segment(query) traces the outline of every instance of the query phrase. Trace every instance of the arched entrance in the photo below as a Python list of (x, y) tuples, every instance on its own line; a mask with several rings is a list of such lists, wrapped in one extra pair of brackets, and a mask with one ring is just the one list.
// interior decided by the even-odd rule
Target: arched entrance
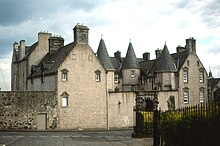
[(153, 137), (154, 119), (155, 119), (154, 112), (157, 108), (158, 101), (157, 100), (157, 93), (155, 92), (137, 92), (136, 95), (136, 104), (134, 108), (135, 123), (133, 137)]

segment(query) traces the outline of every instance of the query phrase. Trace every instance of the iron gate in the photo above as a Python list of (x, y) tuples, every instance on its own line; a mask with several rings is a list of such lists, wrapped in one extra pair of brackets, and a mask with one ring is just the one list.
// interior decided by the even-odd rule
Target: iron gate
[(154, 139), (154, 145), (159, 145), (159, 141), (160, 137), (159, 132), (159, 121), (160, 113), (157, 108), (158, 103), (157, 94), (156, 92), (136, 92), (136, 104), (134, 108), (134, 113), (135, 121), (134, 132), (132, 135), (132, 137), (140, 138), (143, 137), (153, 137)]

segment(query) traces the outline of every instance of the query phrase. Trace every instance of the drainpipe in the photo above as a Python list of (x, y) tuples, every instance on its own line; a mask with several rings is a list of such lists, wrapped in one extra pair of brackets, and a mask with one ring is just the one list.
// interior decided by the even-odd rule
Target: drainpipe
[(107, 125), (107, 130), (109, 130), (109, 119), (108, 106), (109, 106), (108, 103), (109, 94), (108, 93), (107, 78), (107, 73), (108, 73), (106, 70), (105, 79), (106, 81), (105, 82), (106, 86), (105, 84), (106, 88), (106, 111)]

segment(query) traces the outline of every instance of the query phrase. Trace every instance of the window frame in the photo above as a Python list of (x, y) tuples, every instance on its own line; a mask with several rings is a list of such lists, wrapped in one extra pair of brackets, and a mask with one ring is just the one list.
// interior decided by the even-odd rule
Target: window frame
[(188, 68), (184, 68), (183, 71), (183, 81), (184, 83), (188, 83), (189, 82), (188, 73), (189, 75), (188, 71)]
[[(200, 88), (199, 93), (200, 103), (203, 103), (204, 101), (204, 89), (202, 88)], [(202, 96), (201, 97), (201, 95), (202, 95)]]
[(130, 76), (131, 78), (135, 78), (136, 76), (136, 71), (135, 70), (131, 70), (130, 72)]
[(119, 77), (117, 73), (115, 73), (114, 76), (114, 83), (119, 83)]
[(199, 82), (202, 83), (204, 82), (204, 70), (202, 69), (200, 69), (199, 74)]
[(101, 71), (100, 70), (96, 70), (95, 73), (95, 81), (97, 82), (101, 82)]
[(64, 108), (68, 107), (69, 105), (69, 94), (66, 93), (68, 92), (63, 92), (61, 96), (61, 107)]
[(68, 70), (67, 69), (63, 69), (62, 71), (61, 69), (61, 81), (64, 82), (68, 81)]
[(184, 104), (188, 104), (189, 102), (189, 91), (188, 90), (184, 90), (183, 93), (183, 100)]

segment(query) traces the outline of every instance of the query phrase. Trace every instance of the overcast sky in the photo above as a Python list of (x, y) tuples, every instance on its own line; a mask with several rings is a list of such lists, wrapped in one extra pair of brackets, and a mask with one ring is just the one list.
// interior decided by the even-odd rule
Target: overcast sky
[(41, 31), (48, 31), (55, 35), (61, 35), (65, 40), (65, 45), (73, 41), (73, 27), (78, 23), (82, 23), (89, 27), (89, 44), (95, 53), (98, 47), (99, 42), (102, 34), (110, 56), (113, 56), (117, 50), (121, 51), (123, 56), (125, 56), (129, 43), (131, 40), (137, 57), (141, 57), (144, 52), (151, 52), (151, 59), (155, 59), (155, 49), (164, 47), (165, 40), (170, 53), (175, 53), (177, 45), (185, 46), (185, 39), (192, 37), (196, 38), (197, 48), (197, 54), (208, 72), (210, 67), (215, 77), (220, 77), (220, 65), (219, 61), (220, 55), (220, 0), (214, 0), (153, 0), (98, 0), (94, 1), (90, 0), (0, 0), (0, 88), (3, 90), (10, 90), (10, 74), (12, 51), (12, 44), (21, 40), (26, 40), (26, 45), (30, 46), (37, 41), (37, 34)]

